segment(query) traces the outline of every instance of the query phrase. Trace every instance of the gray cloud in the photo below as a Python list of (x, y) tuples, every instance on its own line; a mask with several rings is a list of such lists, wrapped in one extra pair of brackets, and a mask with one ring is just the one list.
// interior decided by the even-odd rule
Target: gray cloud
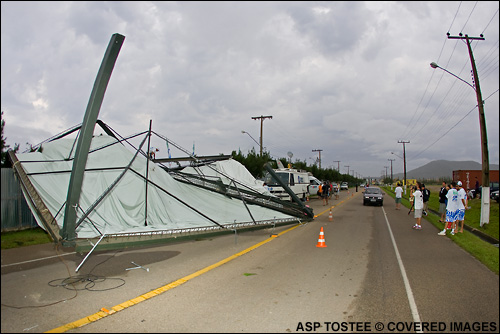
[[(412, 141), (407, 145), (408, 167), (415, 168), (436, 159), (481, 161), (478, 117), (477, 109), (469, 113), (477, 103), (473, 89), (442, 71), (430, 69), (429, 63), (433, 61), (472, 83), (466, 44), (446, 39), (446, 32), (478, 35), (484, 32), (486, 40), (474, 43), (474, 53), (478, 67), (487, 120), (491, 163), (498, 163), (498, 2), (462, 2), (458, 14), (459, 2), (100, 2), (5, 2), (1, 3), (1, 48), (2, 108), (6, 122), (5, 136), (9, 145), (28, 142), (34, 144), (81, 122), (103, 56), (112, 34), (119, 33), (126, 37), (109, 84), (99, 118), (124, 135), (145, 131), (153, 119), (153, 129), (190, 150), (195, 142), (197, 155), (212, 155), (240, 149), (245, 153), (257, 145), (243, 130), (259, 141), (260, 121), (251, 120), (253, 116), (272, 115), (273, 119), (264, 120), (264, 145), (274, 157), (285, 157), (290, 150), (296, 159), (310, 163), (319, 156), (312, 149), (322, 149), (322, 166), (337, 167), (336, 159), (360, 175), (379, 177), (395, 154), (402, 155), (401, 139)], [(394, 161), (394, 172), (402, 172), (402, 161)], [(165, 149), (159, 153), (166, 154), (165, 144), (159, 141), (152, 144)]]

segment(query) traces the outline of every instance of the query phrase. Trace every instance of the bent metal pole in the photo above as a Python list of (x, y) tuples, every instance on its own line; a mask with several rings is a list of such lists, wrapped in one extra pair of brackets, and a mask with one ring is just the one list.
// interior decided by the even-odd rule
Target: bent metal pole
[(60, 231), (62, 239), (72, 244), (76, 236), (75, 228), (76, 222), (76, 209), (79, 203), (85, 168), (90, 147), (95, 126), (106, 89), (119, 53), (125, 37), (119, 34), (113, 34), (109, 43), (96, 79), (94, 85), (85, 114), (82, 126), (79, 135), (68, 188), (63, 227)]

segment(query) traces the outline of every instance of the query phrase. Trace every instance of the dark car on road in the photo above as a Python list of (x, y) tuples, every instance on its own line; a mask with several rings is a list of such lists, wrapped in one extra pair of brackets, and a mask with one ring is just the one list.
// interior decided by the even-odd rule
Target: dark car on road
[(491, 192), (491, 196), (490, 194), (491, 199), (497, 201), (495, 202), (500, 203), (499, 194), (499, 190), (498, 190)]
[(367, 187), (363, 193), (363, 205), (373, 204), (382, 206), (383, 204), (383, 198), (384, 194), (380, 188), (376, 187)]

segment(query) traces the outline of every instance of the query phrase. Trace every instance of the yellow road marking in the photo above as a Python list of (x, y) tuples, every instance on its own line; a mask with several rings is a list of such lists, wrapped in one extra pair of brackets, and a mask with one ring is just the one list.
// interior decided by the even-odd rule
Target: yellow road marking
[[(132, 299), (117, 305), (113, 306), (109, 312), (100, 311), (96, 313), (48, 331), (46, 333), (62, 333), (72, 329), (78, 328), (101, 319), (151, 298), (159, 295), (167, 291), (185, 283), (190, 280), (220, 266), (261, 246), (275, 239), (274, 237), (269, 237), (269, 238), (246, 249), (227, 258), (187, 276), (179, 279), (173, 282)], [(279, 233), (278, 237), (302, 225), (298, 224), (290, 228)]]
[(316, 218), (327, 212), (327, 211), (331, 210), (337, 206), (341, 205), (343, 203), (347, 200), (349, 200), (354, 197), (354, 195), (352, 196), (348, 196), (347, 199), (343, 200), (336, 205), (330, 207), (317, 215), (314, 216), (314, 218)]

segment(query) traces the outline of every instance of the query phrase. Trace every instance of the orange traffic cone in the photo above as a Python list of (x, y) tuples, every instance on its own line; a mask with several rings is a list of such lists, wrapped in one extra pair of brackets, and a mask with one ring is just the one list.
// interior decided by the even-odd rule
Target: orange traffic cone
[(316, 247), (327, 247), (325, 243), (323, 228), (322, 226), (320, 232), (318, 242)]
[(329, 221), (333, 221), (333, 216), (331, 211), (330, 209), (329, 216)]

